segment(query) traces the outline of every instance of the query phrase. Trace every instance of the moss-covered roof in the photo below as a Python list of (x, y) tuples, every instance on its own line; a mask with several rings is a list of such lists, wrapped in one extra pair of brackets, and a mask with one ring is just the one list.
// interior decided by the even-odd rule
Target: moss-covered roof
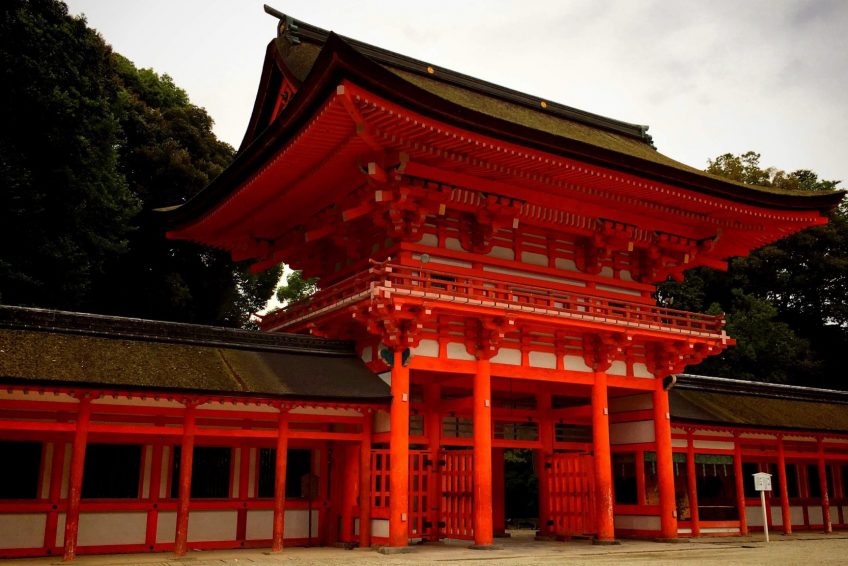
[[(41, 310), (0, 307), (0, 382), (76, 385), (99, 387), (188, 391), (310, 399), (386, 401), (390, 393), (384, 382), (367, 369), (350, 348), (331, 342), (323, 349), (320, 341), (306, 337), (279, 335), (251, 343), (252, 333), (264, 339), (267, 335), (236, 330)], [(150, 329), (167, 328), (171, 333), (151, 334)], [(51, 314), (55, 317), (52, 323), (45, 321)], [(290, 338), (298, 347), (285, 343)]]
[(670, 405), (672, 418), (676, 420), (738, 426), (816, 431), (848, 432), (848, 393), (844, 392), (778, 385), (688, 375), (678, 377), (678, 381), (669, 392)]

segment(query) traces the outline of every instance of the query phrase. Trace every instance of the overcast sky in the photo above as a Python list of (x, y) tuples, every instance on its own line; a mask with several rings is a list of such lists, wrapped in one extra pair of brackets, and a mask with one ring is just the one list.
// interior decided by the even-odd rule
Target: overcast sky
[[(378, 1), (264, 0), (282, 12), (325, 29), (550, 100), (625, 121), (649, 125), (657, 149), (674, 158), (702, 169), (710, 156), (754, 150), (762, 153), (761, 165), (790, 170), (805, 168), (848, 184), (848, 0), (789, 1), (719, 0), (479, 0)], [(83, 13), (110, 45), (138, 65), (166, 73), (215, 119), (217, 135), (237, 148), (250, 117), (266, 45), (276, 34), (276, 20), (264, 13), (261, 0), (66, 0), (73, 15)]]

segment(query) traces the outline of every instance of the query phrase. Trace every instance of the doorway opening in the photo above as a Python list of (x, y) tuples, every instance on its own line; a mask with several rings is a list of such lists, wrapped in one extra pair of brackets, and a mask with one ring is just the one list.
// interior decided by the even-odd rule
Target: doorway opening
[(506, 528), (511, 531), (522, 530), (536, 532), (539, 527), (539, 483), (536, 451), (529, 449), (505, 449), (504, 454), (504, 478), (505, 490), (504, 499), (506, 523)]

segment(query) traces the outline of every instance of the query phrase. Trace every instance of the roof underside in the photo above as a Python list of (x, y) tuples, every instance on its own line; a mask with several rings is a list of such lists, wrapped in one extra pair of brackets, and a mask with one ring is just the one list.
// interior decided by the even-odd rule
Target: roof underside
[(329, 342), (325, 345), (319, 339), (149, 321), (5, 307), (0, 309), (0, 380), (9, 384), (30, 384), (202, 392), (232, 395), (266, 396), (297, 399), (321, 399), (337, 401), (386, 401), (390, 396), (389, 388), (356, 357), (349, 344)]
[[(206, 189), (189, 202), (167, 212), (172, 235), (234, 250), (239, 237), (273, 242), (280, 236), (279, 227), (297, 223), (334, 202), (325, 187), (354, 187), (365, 180), (357, 177), (364, 157), (376, 153), (409, 152), (411, 161), (444, 168), (520, 190), (536, 191), (546, 199), (570, 199), (589, 211), (622, 209), (654, 223), (652, 230), (665, 230), (698, 240), (725, 237), (714, 254), (718, 259), (740, 254), (808, 226), (824, 223), (824, 214), (841, 200), (842, 193), (789, 193), (744, 185), (716, 177), (670, 159), (655, 150), (643, 127), (598, 116), (497, 86), (350, 39), (283, 17), (279, 37), (269, 45), (253, 116), (236, 161)], [(284, 80), (296, 86), (296, 92), (278, 114), (279, 92)], [(574, 202), (561, 204), (565, 210), (574, 210)], [(629, 218), (611, 218), (627, 223)]]

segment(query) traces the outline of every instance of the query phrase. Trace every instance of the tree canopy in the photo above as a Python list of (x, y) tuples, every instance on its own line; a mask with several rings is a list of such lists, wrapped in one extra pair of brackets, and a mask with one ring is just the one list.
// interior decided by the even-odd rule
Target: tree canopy
[(5, 303), (161, 319), (240, 326), (272, 296), (279, 274), (279, 268), (252, 276), (245, 265), (234, 265), (225, 253), (189, 243), (168, 241), (154, 209), (188, 200), (224, 169), (233, 157), (233, 149), (212, 134), (212, 120), (204, 109), (195, 106), (171, 78), (148, 69), (137, 69), (130, 61), (114, 52), (83, 18), (70, 17), (64, 4), (55, 0), (11, 0), (0, 5), (0, 62), (5, 72), (0, 92), (0, 182), (3, 188), (0, 205), (0, 298)]
[[(848, 211), (844, 205), (832, 211), (827, 225), (807, 229), (757, 250), (747, 257), (732, 259), (726, 273), (704, 268), (689, 270), (683, 283), (665, 283), (658, 288), (658, 300), (675, 308), (695, 311), (726, 312), (728, 334), (737, 339), (737, 346), (686, 371), (735, 378), (837, 388), (848, 388), (841, 378), (844, 374), (842, 354), (848, 347), (848, 298), (845, 291), (848, 286)], [(835, 189), (840, 182), (821, 179), (813, 171), (801, 170), (788, 173), (778, 169), (760, 167), (760, 154), (749, 152), (742, 155), (725, 154), (709, 161), (707, 171), (739, 181), (789, 190), (822, 191)]]

